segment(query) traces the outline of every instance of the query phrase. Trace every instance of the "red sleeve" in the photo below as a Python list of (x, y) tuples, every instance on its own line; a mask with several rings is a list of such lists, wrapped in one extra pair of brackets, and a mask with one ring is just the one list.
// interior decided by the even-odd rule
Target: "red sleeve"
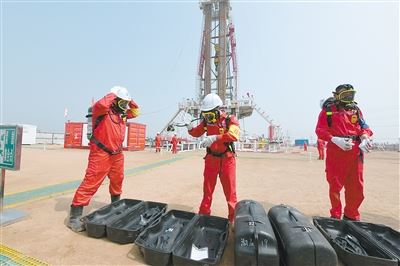
[(319, 115), (317, 124), (315, 132), (319, 138), (325, 141), (330, 142), (332, 137), (333, 137), (330, 131), (327, 120), (326, 111), (324, 110), (322, 110)]
[(361, 134), (359, 135), (363, 135), (365, 134), (369, 136), (370, 138), (373, 134), (373, 132), (372, 131), (367, 124), (360, 109), (358, 111), (360, 112), (359, 116), (361, 119), (361, 124), (360, 122), (361, 130)]
[(204, 126), (203, 122), (202, 122), (197, 126), (195, 127), (188, 131), (188, 132), (191, 136), (196, 137), (196, 138), (201, 136), (205, 133)]
[(217, 141), (224, 142), (233, 142), (238, 140), (240, 135), (240, 131), (239, 122), (235, 116), (234, 115), (230, 115), (230, 122), (229, 127), (227, 132), (221, 135), (218, 135), (217, 140)]
[(108, 94), (96, 102), (93, 106), (93, 116), (95, 116), (97, 117), (105, 114), (109, 111), (110, 107), (115, 99), (116, 97), (117, 96), (113, 93), (108, 93)]

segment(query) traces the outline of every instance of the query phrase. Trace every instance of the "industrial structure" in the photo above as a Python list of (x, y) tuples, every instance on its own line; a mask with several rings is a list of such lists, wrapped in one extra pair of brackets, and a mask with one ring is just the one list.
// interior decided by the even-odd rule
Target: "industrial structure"
[(224, 107), (228, 113), (236, 115), (238, 119), (240, 119), (251, 116), (254, 110), (261, 115), (264, 119), (269, 124), (268, 137), (269, 142), (276, 143), (281, 143), (283, 138), (280, 127), (259, 107), (255, 103), (253, 97), (249, 95), (241, 99), (238, 98), (237, 78), (238, 70), (236, 55), (236, 48), (235, 29), (230, 14), (231, 7), (229, 0), (205, 0), (200, 2), (200, 8), (203, 13), (203, 26), (201, 47), (198, 65), (197, 74), (198, 79), (195, 98), (179, 103), (178, 110), (164, 128), (160, 131), (173, 130), (174, 121), (188, 121), (188, 114), (191, 120), (200, 116), (200, 103), (204, 96), (210, 93), (214, 93), (218, 94), (224, 103)]

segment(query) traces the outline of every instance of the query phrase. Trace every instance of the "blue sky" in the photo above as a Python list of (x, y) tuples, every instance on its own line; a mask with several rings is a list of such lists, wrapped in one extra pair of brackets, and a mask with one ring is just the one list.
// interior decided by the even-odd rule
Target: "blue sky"
[[(113, 85), (126, 86), (140, 107), (142, 114), (136, 121), (147, 124), (147, 133), (150, 137), (163, 128), (176, 111), (178, 102), (195, 96), (196, 76), (202, 27), (202, 14), (197, 1), (118, 1), (1, 1), (1, 116), (4, 123), (36, 124), (41, 131), (63, 132), (65, 120), (84, 121), (87, 109), (93, 98), (98, 99), (108, 92)], [(330, 96), (336, 86), (343, 83), (352, 83), (357, 90), (356, 99), (368, 123), (375, 133), (375, 141), (397, 142), (399, 137), (399, 4), (394, 1), (381, 2), (341, 1), (300, 2), (292, 1), (232, 1), (232, 15), (236, 30), (238, 70), (239, 79), (238, 84), (239, 95), (249, 93), (254, 95), (256, 102), (293, 138), (315, 138), (314, 130), (319, 110), (319, 100)], [(251, 133), (267, 134), (267, 124), (257, 113), (242, 122), (242, 128)], [(68, 117), (64, 118), (64, 108), (68, 108)]]

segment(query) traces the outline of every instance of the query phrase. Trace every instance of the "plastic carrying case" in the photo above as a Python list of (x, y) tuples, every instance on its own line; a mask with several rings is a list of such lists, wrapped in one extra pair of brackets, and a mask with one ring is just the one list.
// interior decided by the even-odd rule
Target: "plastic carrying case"
[(176, 210), (170, 210), (162, 216), (150, 226), (147, 228), (136, 238), (135, 243), (139, 248), (139, 250), (144, 257), (145, 264), (154, 265), (172, 265), (172, 252), (181, 237), (185, 235), (190, 224), (196, 217), (195, 213)]
[(151, 224), (163, 214), (166, 210), (168, 204), (157, 202), (145, 201), (137, 205), (136, 208), (133, 208), (128, 211), (122, 216), (120, 216), (112, 222), (106, 225), (107, 238), (112, 241), (120, 244), (133, 243), (136, 239), (140, 232), (142, 232), (145, 228)]
[(88, 236), (98, 238), (100, 238), (106, 235), (106, 225), (111, 223), (124, 215), (131, 210), (137, 207), (143, 201), (134, 199), (121, 199), (121, 200), (114, 202), (103, 207), (91, 213), (86, 216), (82, 217), (82, 221), (84, 222)]
[(246, 265), (253, 265), (251, 266), (262, 265), (279, 266), (279, 257), (277, 241), (270, 222), (262, 205), (255, 201), (251, 200), (243, 200), (238, 202), (235, 209), (235, 233), (234, 240), (235, 265), (239, 266)]
[(319, 265), (330, 266), (336, 266), (338, 262), (336, 252), (317, 228), (313, 225), (309, 219), (295, 208), (285, 205), (278, 205), (273, 207), (269, 210), (268, 215), (278, 241), (281, 257), (281, 264), (289, 266), (293, 265), (300, 266), (315, 266)]
[(196, 215), (196, 217), (189, 227), (187, 232), (176, 245), (173, 251), (172, 256), (173, 265), (181, 265), (185, 266), (190, 265), (217, 265), (222, 257), (227, 241), (229, 224), (228, 219), (214, 216), (200, 215)]
[(387, 226), (361, 222), (357, 222), (320, 217), (314, 217), (313, 221), (316, 226), (330, 242), (335, 249), (341, 261), (348, 265), (377, 266), (396, 266), (400, 265), (400, 233)]

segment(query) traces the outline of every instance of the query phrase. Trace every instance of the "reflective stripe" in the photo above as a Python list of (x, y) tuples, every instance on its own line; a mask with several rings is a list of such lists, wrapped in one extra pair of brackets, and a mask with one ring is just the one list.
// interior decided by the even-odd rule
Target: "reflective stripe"
[(228, 133), (229, 133), (235, 137), (237, 139), (239, 139), (240, 132), (240, 128), (236, 125), (233, 124), (229, 126), (229, 128)]
[(139, 117), (140, 112), (138, 108), (134, 108), (130, 109), (130, 110), (133, 115), (137, 117), (138, 115)]

